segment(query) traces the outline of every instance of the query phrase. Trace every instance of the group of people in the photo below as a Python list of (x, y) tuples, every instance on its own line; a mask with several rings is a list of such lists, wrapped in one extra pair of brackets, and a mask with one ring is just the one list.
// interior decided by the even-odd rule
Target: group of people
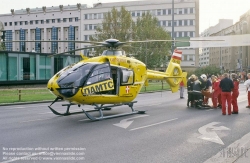
[[(226, 107), (227, 109), (227, 114), (229, 115), (234, 114), (238, 114), (238, 108), (237, 99), (239, 95), (239, 82), (240, 82), (237, 74), (233, 73), (229, 76), (228, 72), (223, 74), (224, 75), (218, 76), (213, 75), (212, 74), (211, 79), (208, 79), (207, 75), (203, 74), (201, 76), (191, 75), (188, 80), (187, 85), (188, 95), (187, 104), (188, 108), (189, 106), (198, 108), (209, 107), (216, 108), (218, 107), (222, 109), (222, 115), (226, 115)], [(249, 91), (248, 92), (248, 99), (249, 103), (247, 107), (250, 108), (250, 74), (248, 74), (249, 78), (244, 84), (245, 85), (246, 85)], [(211, 98), (212, 100), (212, 106), (208, 106), (208, 99)], [(232, 109), (231, 111), (231, 107), (232, 105)]]

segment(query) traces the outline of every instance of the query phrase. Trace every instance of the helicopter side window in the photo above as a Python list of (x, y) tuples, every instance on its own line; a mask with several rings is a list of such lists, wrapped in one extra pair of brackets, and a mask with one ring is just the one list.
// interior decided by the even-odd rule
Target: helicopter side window
[(126, 69), (122, 69), (121, 74), (122, 72), (121, 79), (121, 85), (132, 85), (134, 81), (134, 72), (132, 70)]
[(94, 68), (88, 80), (87, 79), (86, 85), (88, 85), (102, 81), (112, 78), (110, 77), (111, 75), (110, 68), (109, 64), (101, 64), (103, 65), (99, 65)]

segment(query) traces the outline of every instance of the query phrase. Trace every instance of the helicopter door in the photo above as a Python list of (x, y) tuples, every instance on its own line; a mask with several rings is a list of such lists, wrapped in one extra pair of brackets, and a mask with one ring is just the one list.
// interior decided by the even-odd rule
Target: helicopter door
[(83, 94), (112, 94), (112, 90), (114, 90), (114, 86), (113, 81), (111, 78), (111, 74), (110, 67), (109, 63), (103, 63), (105, 64), (96, 65), (90, 73), (90, 74), (84, 86), (83, 90)]
[(112, 76), (111, 76), (113, 80), (114, 84), (114, 91), (113, 89), (112, 94), (115, 94), (113, 95), (118, 94), (119, 94), (120, 82), (119, 78), (120, 80), (120, 72), (119, 74), (120, 71), (121, 70), (116, 67), (111, 67), (111, 72)]

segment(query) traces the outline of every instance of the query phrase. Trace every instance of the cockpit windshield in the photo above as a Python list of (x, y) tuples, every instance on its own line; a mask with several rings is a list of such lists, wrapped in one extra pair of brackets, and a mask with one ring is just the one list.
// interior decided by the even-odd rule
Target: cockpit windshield
[(121, 50), (105, 50), (104, 52), (103, 50), (102, 56), (120, 56), (125, 55), (125, 52)]
[(79, 63), (75, 65), (67, 67), (65, 71), (59, 72), (60, 73), (59, 76), (60, 76), (58, 80), (57, 79), (59, 87), (61, 88), (78, 87), (83, 85), (86, 80), (90, 70), (91, 70), (93, 66), (97, 65), (97, 63)]

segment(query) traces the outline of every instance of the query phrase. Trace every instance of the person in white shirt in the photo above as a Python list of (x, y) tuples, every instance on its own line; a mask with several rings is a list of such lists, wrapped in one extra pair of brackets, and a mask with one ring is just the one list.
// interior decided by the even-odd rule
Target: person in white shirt
[(248, 73), (247, 76), (248, 80), (245, 81), (244, 84), (246, 86), (246, 90), (248, 93), (248, 106), (246, 106), (246, 108), (250, 108), (250, 73)]

